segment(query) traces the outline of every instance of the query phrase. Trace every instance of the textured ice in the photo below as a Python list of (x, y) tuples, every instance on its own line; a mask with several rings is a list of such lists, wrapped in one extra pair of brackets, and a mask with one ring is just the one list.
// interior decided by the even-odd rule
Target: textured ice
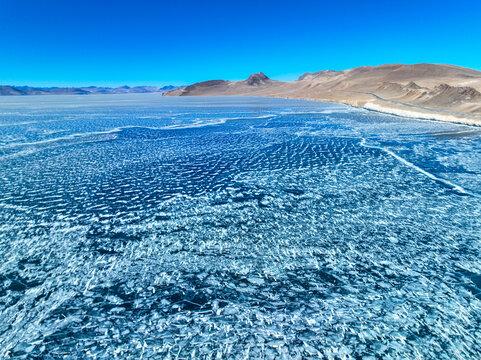
[(479, 359), (481, 355), (481, 201), (481, 129), (467, 126), (409, 119), (352, 109), (346, 106), (295, 100), (252, 98), (163, 98), (153, 94), (146, 95), (56, 96), (3, 98), (0, 103), (0, 300), (0, 358), (57, 359), (169, 358), (336, 359)]

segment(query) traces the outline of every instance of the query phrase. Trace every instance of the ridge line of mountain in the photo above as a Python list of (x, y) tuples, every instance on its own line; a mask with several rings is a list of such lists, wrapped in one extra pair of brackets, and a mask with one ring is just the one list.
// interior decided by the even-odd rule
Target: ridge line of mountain
[(432, 64), (423, 63), (414, 65), (394, 64), (387, 64), (376, 66), (364, 66), (340, 71), (328, 70), (304, 74), (294, 81), (282, 81), (272, 80), (262, 73), (251, 74), (245, 81), (212, 80), (201, 82), (165, 92), (162, 96), (258, 96), (290, 98), (336, 102), (371, 110), (379, 111), (395, 115), (463, 123), (473, 125), (481, 125), (481, 71), (447, 64)]
[(81, 87), (38, 87), (24, 86), (4, 85), (0, 85), (0, 96), (43, 95), (78, 95), (101, 94), (116, 94), (139, 93), (161, 93), (173, 90), (177, 88), (177, 86), (169, 85), (161, 87), (151, 86), (136, 86), (132, 87), (128, 86), (112, 87), (99, 87), (95, 86)]

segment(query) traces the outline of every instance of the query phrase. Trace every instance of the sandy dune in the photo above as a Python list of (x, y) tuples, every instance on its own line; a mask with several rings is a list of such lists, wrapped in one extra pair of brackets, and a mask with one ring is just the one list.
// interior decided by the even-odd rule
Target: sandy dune
[(295, 81), (285, 82), (271, 80), (262, 73), (253, 74), (247, 80), (239, 81), (212, 80), (198, 83), (165, 93), (164, 96), (212, 96), (235, 95), (239, 96), (250, 95), (307, 99), (339, 102), (372, 110), (405, 116), (481, 125), (481, 72), (471, 69), (451, 65), (437, 64), (417, 64), (413, 65), (389, 64), (372, 67), (368, 66), (339, 71), (323, 71), (305, 74)]

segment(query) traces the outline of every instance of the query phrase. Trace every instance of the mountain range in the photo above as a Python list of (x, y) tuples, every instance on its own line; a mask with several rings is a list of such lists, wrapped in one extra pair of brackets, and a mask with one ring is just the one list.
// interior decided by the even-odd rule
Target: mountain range
[(77, 95), (100, 94), (115, 94), (138, 93), (163, 93), (163, 92), (175, 89), (176, 87), (171, 85), (162, 87), (146, 86), (136, 86), (134, 87), (124, 86), (112, 88), (108, 87), (98, 87), (94, 86), (86, 87), (38, 87), (20, 86), (0, 85), (0, 96), (17, 95)]
[(251, 74), (248, 79), (239, 81), (211, 80), (165, 92), (163, 96), (252, 96), (260, 96), (294, 98), (338, 102), (353, 106), (397, 115), (481, 125), (481, 71), (452, 65), (423, 63), (411, 65), (397, 64), (389, 64), (377, 66), (364, 66), (341, 71), (327, 70), (311, 73), (305, 73), (296, 80), (288, 82), (272, 80), (262, 73)]

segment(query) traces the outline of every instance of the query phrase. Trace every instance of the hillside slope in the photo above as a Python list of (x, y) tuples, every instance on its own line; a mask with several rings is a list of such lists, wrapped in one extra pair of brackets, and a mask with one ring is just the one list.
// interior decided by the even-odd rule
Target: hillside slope
[(452, 65), (436, 64), (416, 64), (412, 65), (394, 64), (376, 66), (366, 66), (340, 71), (330, 70), (304, 74), (295, 81), (285, 82), (271, 80), (262, 73), (253, 74), (248, 79), (240, 81), (210, 80), (164, 93), (164, 96), (212, 96), (235, 95), (239, 96), (250, 95), (295, 98), (340, 102), (355, 106), (394, 114), (424, 118), (468, 123), (477, 125), (481, 124), (481, 72), (475, 70)]

